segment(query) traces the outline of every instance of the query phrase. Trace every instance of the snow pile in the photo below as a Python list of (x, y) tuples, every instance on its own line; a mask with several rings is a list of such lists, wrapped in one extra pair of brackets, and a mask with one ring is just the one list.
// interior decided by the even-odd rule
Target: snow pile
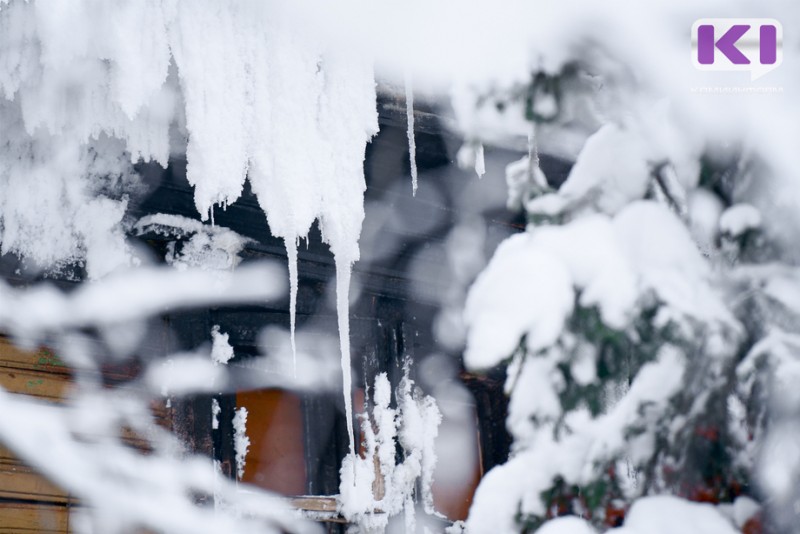
[(684, 317), (719, 323), (732, 328), (733, 320), (709, 284), (710, 271), (685, 228), (667, 208), (652, 202), (640, 201), (628, 205), (613, 218), (599, 214), (583, 217), (562, 226), (533, 227), (528, 232), (513, 236), (500, 245), (485, 271), (478, 278), (469, 293), (465, 311), (468, 334), (465, 363), (471, 369), (489, 368), (510, 357), (523, 338), (530, 354), (551, 347), (560, 337), (576, 303), (583, 308), (597, 307), (606, 325), (623, 330), (642, 305), (648, 304), (652, 295), (663, 305), (664, 319), (679, 321)]
[(232, 421), (234, 432), (234, 445), (237, 479), (242, 479), (246, 463), (246, 457), (250, 445), (250, 441), (246, 433), (246, 425), (248, 412), (244, 406), (236, 410)]
[(557, 215), (568, 209), (573, 211), (588, 205), (603, 213), (614, 214), (626, 206), (629, 202), (643, 198), (649, 182), (650, 174), (647, 160), (640, 136), (635, 132), (631, 132), (611, 124), (603, 127), (589, 138), (579, 155), (566, 181), (557, 192), (532, 199), (526, 207), (529, 212), (550, 215)]
[[(434, 514), (432, 493), (433, 473), (436, 463), (434, 444), (441, 421), (441, 415), (433, 398), (422, 394), (407, 375), (395, 392), (396, 408), (390, 407), (392, 394), (386, 374), (382, 373), (375, 378), (373, 406), (371, 413), (362, 419), (362, 431), (364, 435), (364, 455), (349, 456), (344, 460), (340, 474), (340, 511), (345, 518), (367, 529), (383, 530), (391, 517), (403, 512), (407, 529), (414, 530), (415, 503), (420, 500), (426, 513)], [(403, 452), (403, 461), (397, 464), (396, 456), (399, 445)]]
[(206, 225), (199, 221), (181, 216), (159, 213), (141, 218), (134, 227), (134, 231), (139, 235), (154, 233), (158, 235), (174, 238), (168, 245), (165, 261), (180, 270), (195, 268), (215, 270), (231, 270), (241, 262), (239, 254), (250, 240), (227, 228), (214, 225)]

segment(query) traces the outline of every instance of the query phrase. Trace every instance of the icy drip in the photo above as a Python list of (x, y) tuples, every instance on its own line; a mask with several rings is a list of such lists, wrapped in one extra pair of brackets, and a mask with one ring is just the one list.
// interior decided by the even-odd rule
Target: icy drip
[(528, 136), (528, 145), (529, 177), (531, 182), (535, 182), (536, 174), (540, 164), (537, 139), (536, 136), (536, 123), (531, 123), (531, 129)]
[(407, 133), (409, 152), (410, 171), (412, 179), (412, 195), (415, 196), (418, 185), (418, 174), (416, 160), (416, 152), (414, 116), (414, 103), (412, 79), (410, 74), (406, 74), (405, 81), (406, 115), (407, 113)]
[(336, 260), (336, 296), (342, 371), (344, 399), (350, 450), (350, 455), (355, 455), (355, 446), (351, 388), (351, 362), (349, 330), (349, 296), (352, 262)]
[(289, 274), (290, 288), (290, 338), (293, 361), (293, 374), (296, 379), (297, 376), (297, 361), (295, 333), (296, 327), (296, 304), (298, 288), (298, 279), (297, 248), (298, 244), (297, 239), (286, 239), (285, 243), (287, 254)]

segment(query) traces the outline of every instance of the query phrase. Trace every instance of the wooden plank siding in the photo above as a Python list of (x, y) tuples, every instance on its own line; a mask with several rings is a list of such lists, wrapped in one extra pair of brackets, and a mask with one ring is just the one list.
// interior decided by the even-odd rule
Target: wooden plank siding
[(4, 534), (63, 534), (69, 532), (69, 508), (63, 505), (43, 502), (39, 503), (33, 503), (6, 501), (0, 500), (0, 531)]
[[(9, 450), (0, 444), (0, 531), (4, 534), (41, 533), (56, 534), (66, 534), (69, 530), (69, 506), (75, 504), (75, 500), (65, 491), (53, 484), (21, 461)], [(6, 339), (0, 337), (0, 387), (13, 394), (26, 395), (51, 402), (63, 402), (71, 387), (71, 372), (51, 351), (44, 349), (29, 351), (20, 350)]]
[[(0, 444), (0, 534), (45, 533), (69, 533), (69, 509), (78, 505), (78, 500), (42, 476), (34, 469), (22, 462), (12, 451)], [(0, 337), (0, 387), (15, 395), (24, 395), (48, 402), (61, 403), (66, 401), (72, 386), (72, 371), (49, 349), (44, 348), (28, 351), (19, 349), (4, 337)], [(147, 441), (128, 428), (121, 428), (119, 436), (124, 442), (140, 450), (148, 450), (149, 445)], [(151, 411), (156, 422), (166, 428), (171, 428), (171, 414), (161, 402), (151, 404)], [(116, 381), (131, 377), (131, 373), (116, 369), (102, 376), (108, 381)]]

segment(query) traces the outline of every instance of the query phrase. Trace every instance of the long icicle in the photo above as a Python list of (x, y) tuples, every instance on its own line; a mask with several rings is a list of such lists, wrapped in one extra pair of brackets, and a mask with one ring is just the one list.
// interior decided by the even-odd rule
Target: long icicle
[(297, 361), (295, 331), (296, 325), (296, 306), (298, 287), (298, 272), (297, 257), (298, 238), (288, 239), (284, 240), (287, 254), (290, 284), (290, 338), (293, 360), (293, 376), (297, 379)]
[[(355, 442), (352, 410), (350, 337), (349, 324), (349, 296), (352, 262), (347, 259), (336, 258), (336, 295), (342, 370), (345, 410), (351, 455), (355, 456)], [(354, 484), (356, 479), (355, 474), (356, 464), (353, 460)]]
[(405, 85), (406, 110), (407, 118), (407, 131), (409, 154), (410, 169), (412, 180), (412, 195), (415, 196), (418, 184), (418, 174), (416, 160), (416, 148), (414, 128), (414, 107), (413, 84), (410, 72), (406, 72), (404, 85)]

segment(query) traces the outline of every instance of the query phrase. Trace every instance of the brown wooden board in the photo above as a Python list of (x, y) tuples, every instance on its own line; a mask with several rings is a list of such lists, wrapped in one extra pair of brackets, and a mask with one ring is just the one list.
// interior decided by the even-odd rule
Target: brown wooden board
[(0, 531), (4, 534), (27, 534), (31, 533), (44, 534), (65, 534), (69, 532), (69, 509), (63, 505), (55, 505), (44, 503), (21, 503), (0, 501)]
[[(70, 499), (67, 493), (54, 485), (31, 468), (13, 458), (0, 460), (0, 500), (7, 499), (38, 501), (53, 503), (68, 503)], [(2, 516), (0, 516), (0, 530), (2, 527)]]

